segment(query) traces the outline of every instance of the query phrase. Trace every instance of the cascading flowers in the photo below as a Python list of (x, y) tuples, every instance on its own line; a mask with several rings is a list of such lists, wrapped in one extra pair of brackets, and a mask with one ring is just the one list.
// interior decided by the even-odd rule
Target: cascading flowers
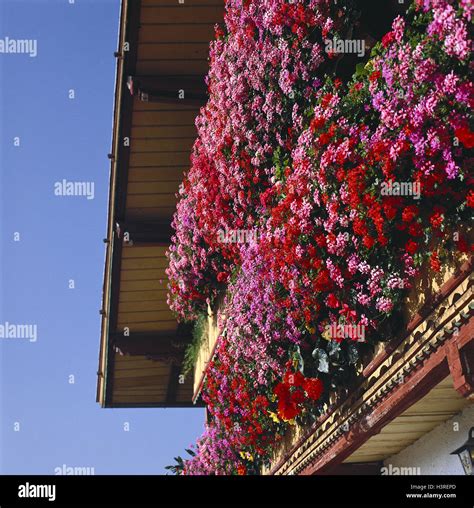
[[(210, 415), (206, 431), (185, 468), (185, 474), (254, 474), (269, 460), (276, 444), (294, 422), (314, 422), (322, 413), (330, 393), (352, 385), (360, 355), (382, 337), (393, 335), (406, 293), (423, 264), (438, 272), (449, 252), (473, 252), (470, 239), (474, 191), (472, 187), (474, 87), (472, 81), (472, 2), (465, 0), (416, 0), (404, 17), (395, 18), (392, 28), (373, 49), (370, 59), (359, 65), (353, 78), (346, 83), (331, 76), (331, 55), (324, 54), (324, 38), (343, 37), (355, 19), (354, 2), (260, 0), (228, 2), (224, 29), (219, 29), (211, 50), (208, 82), (210, 98), (197, 120), (199, 136), (193, 151), (191, 168), (180, 190), (180, 199), (174, 221), (176, 232), (169, 254), (170, 306), (184, 319), (194, 319), (226, 287), (218, 349), (208, 368), (202, 394)], [(254, 230), (250, 244), (220, 243), (218, 230)]]

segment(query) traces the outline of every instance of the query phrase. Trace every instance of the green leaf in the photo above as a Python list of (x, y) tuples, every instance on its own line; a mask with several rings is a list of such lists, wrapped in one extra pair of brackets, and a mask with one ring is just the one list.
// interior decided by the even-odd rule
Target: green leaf
[(303, 358), (301, 354), (301, 351), (299, 346), (296, 346), (296, 350), (295, 351), (294, 356), (298, 363), (298, 368), (302, 375), (303, 374), (304, 376), (304, 362)]
[(355, 76), (360, 77), (365, 75), (366, 73), (367, 75), (367, 71), (365, 68), (365, 63), (360, 63), (356, 65), (356, 67)]

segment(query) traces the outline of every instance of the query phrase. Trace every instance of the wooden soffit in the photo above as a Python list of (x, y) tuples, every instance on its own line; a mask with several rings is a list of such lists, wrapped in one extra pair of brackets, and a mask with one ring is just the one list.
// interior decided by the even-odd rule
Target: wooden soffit
[(209, 41), (214, 37), (214, 24), (223, 20), (224, 0), (195, 0), (182, 2), (167, 0), (123, 0), (121, 6), (120, 28), (117, 61), (112, 151), (109, 155), (111, 163), (109, 194), (107, 246), (103, 294), (101, 339), (97, 391), (97, 401), (104, 407), (192, 407), (193, 379), (183, 379), (180, 373), (186, 343), (191, 340), (190, 332), (183, 334), (167, 304), (166, 252), (172, 237), (171, 219), (176, 207), (176, 192), (189, 166), (190, 153), (197, 134), (194, 123), (200, 107), (205, 103), (207, 90), (204, 81), (208, 68)]

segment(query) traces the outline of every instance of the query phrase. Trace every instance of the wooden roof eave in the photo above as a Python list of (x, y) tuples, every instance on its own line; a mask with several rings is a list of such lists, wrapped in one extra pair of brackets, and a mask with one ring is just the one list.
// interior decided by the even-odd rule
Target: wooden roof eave
[(170, 243), (172, 234), (171, 221), (176, 205), (176, 193), (189, 162), (189, 157), (196, 134), (195, 119), (208, 96), (204, 78), (208, 68), (207, 50), (214, 33), (214, 24), (220, 20), (223, 8), (223, 0), (200, 0), (196, 3), (179, 5), (159, 0), (122, 0), (116, 81), (109, 197), (107, 245), (103, 292), (101, 340), (97, 392), (97, 399), (102, 407), (192, 407), (192, 381), (178, 374), (183, 360), (183, 350), (177, 351), (175, 342), (180, 331), (175, 318), (166, 303), (166, 250)]
[[(109, 198), (106, 257), (104, 275), (100, 350), (96, 400), (103, 408), (109, 405), (111, 387), (109, 381), (112, 377), (107, 375), (113, 358), (111, 351), (112, 345), (108, 338), (109, 330), (114, 328), (117, 315), (118, 298), (120, 277), (120, 263), (122, 244), (115, 231), (115, 220), (124, 218), (129, 151), (120, 140), (130, 135), (132, 121), (133, 97), (127, 93), (126, 82), (127, 76), (134, 73), (138, 38), (140, 9), (140, 0), (123, 0), (121, 6), (119, 41), (116, 72), (111, 164), (109, 187)], [(129, 45), (129, 51), (124, 51), (126, 41)]]

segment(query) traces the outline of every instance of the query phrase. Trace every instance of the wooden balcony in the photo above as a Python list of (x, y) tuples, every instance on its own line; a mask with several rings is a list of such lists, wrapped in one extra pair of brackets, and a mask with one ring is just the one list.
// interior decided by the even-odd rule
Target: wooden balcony
[(271, 467), (264, 469), (263, 474), (345, 474), (349, 467), (376, 464), (403, 449), (474, 401), (474, 302), (472, 260), (461, 255), (438, 274), (426, 269), (417, 279), (408, 297), (404, 311), (408, 324), (405, 330), (388, 342), (380, 343), (375, 352), (360, 365), (359, 372), (360, 383), (352, 391), (333, 394), (324, 413), (312, 427), (306, 428), (297, 425), (291, 428), (274, 455)]
[(207, 324), (202, 339), (201, 345), (195, 365), (194, 370), (193, 398), (193, 402), (197, 402), (206, 374), (206, 369), (214, 354), (220, 332), (218, 322), (219, 309), (222, 308), (223, 298), (223, 294), (217, 301), (217, 302), (213, 310), (208, 304), (207, 319)]

